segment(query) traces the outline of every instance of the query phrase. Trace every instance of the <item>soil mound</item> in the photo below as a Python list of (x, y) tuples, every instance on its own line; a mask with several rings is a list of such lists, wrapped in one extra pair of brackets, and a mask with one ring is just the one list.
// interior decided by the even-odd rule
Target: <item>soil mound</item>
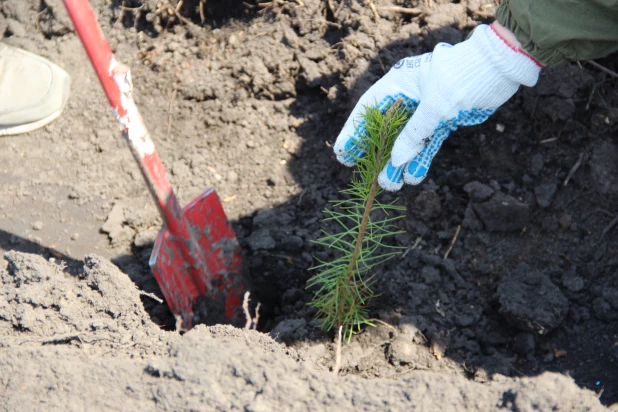
[(182, 336), (158, 329), (149, 319), (141, 303), (139, 293), (131, 281), (111, 263), (94, 255), (86, 257), (82, 276), (69, 275), (60, 264), (51, 263), (36, 255), (8, 251), (4, 256), (9, 265), (0, 274), (3, 282), (0, 291), (0, 381), (4, 388), (0, 400), (4, 408), (10, 410), (91, 410), (98, 409), (131, 410), (326, 410), (393, 409), (478, 411), (504, 407), (520, 411), (535, 410), (590, 411), (603, 409), (592, 392), (579, 389), (570, 378), (548, 372), (538, 377), (520, 379), (498, 378), (486, 385), (473, 382), (459, 376), (419, 371), (397, 380), (336, 377), (306, 361), (303, 354), (288, 348), (262, 333), (225, 326), (208, 327), (201, 325)]

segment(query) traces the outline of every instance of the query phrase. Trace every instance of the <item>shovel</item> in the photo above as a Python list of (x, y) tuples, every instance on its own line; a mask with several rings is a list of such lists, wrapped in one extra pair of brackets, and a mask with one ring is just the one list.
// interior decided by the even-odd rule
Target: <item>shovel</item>
[(181, 209), (168, 180), (162, 162), (139, 113), (131, 94), (132, 86), (129, 69), (115, 60), (112, 51), (101, 30), (88, 0), (63, 0), (72, 21), (118, 121), (122, 125), (123, 134), (140, 169), (164, 222), (164, 226), (156, 238), (150, 262), (154, 275), (171, 310), (181, 322), (181, 328), (187, 330), (199, 322), (210, 325), (222, 323), (238, 325), (242, 324), (242, 297), (248, 286), (242, 275), (240, 247), (216, 193), (212, 187)]

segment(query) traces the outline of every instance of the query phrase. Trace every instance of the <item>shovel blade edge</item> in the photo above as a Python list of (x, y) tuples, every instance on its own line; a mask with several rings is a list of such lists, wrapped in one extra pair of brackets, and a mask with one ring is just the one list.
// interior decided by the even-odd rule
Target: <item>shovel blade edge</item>
[(181, 316), (183, 329), (189, 329), (200, 322), (208, 325), (221, 324), (231, 324), (239, 326), (243, 323), (242, 298), (249, 287), (242, 272), (241, 250), (232, 227), (226, 216), (218, 196), (213, 189), (209, 189), (191, 202), (183, 210), (183, 215), (205, 258), (205, 265), (196, 271), (203, 283), (212, 284), (212, 288), (206, 291), (206, 295), (200, 294), (178, 246), (178, 241), (164, 226), (159, 233), (154, 245), (149, 264), (165, 298), (173, 313)]

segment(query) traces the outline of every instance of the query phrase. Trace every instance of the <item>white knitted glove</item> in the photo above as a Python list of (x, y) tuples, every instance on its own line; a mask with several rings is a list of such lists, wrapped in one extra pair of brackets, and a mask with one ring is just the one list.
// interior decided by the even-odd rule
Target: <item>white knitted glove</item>
[(479, 25), (469, 39), (454, 46), (440, 42), (431, 53), (402, 59), (381, 79), (377, 82), (360, 98), (337, 139), (334, 149), (339, 161), (350, 167), (365, 153), (355, 143), (365, 127), (361, 114), (367, 106), (378, 106), (384, 111), (391, 103), (401, 97), (409, 108), (414, 108), (415, 112), (395, 142), (390, 161), (379, 176), (379, 183), (386, 190), (399, 190), (404, 183), (418, 184), (425, 178), (432, 160), (449, 133), (459, 127), (479, 124), (483, 122), (514, 94), (521, 85), (532, 86), (536, 84), (541, 66), (523, 51), (511, 47), (488, 25)]

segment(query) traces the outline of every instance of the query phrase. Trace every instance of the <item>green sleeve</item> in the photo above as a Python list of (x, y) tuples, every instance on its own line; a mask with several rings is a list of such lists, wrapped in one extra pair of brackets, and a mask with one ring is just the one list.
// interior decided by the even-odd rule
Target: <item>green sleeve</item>
[(517, 39), (522, 43), (524, 50), (544, 65), (553, 66), (561, 64), (569, 60), (588, 60), (604, 57), (618, 49), (618, 0), (503, 0), (496, 13), (497, 20), (514, 33)]

